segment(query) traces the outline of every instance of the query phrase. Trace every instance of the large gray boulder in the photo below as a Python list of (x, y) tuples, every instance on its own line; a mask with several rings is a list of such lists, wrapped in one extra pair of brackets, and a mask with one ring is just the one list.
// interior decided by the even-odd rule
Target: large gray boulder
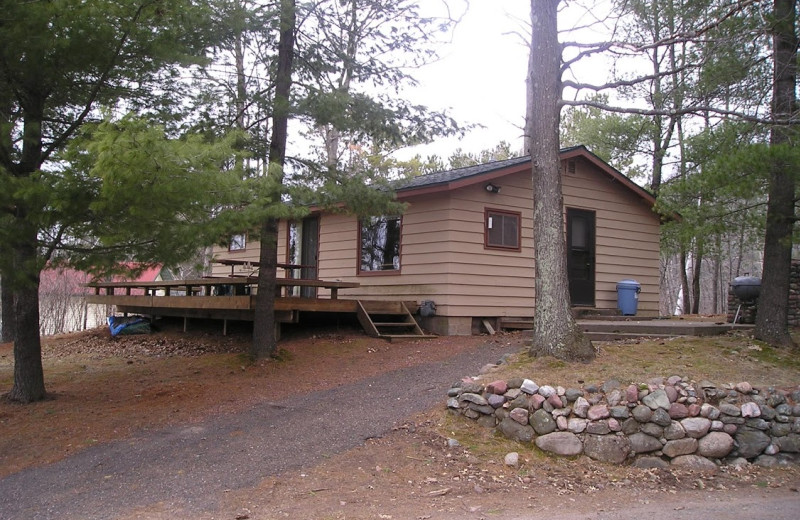
[(650, 421), (662, 427), (666, 427), (670, 425), (672, 421), (667, 410), (662, 408), (657, 408), (659, 409), (654, 410)]
[(631, 449), (634, 453), (647, 453), (659, 450), (662, 448), (661, 442), (656, 438), (644, 433), (636, 433), (629, 436), (629, 438)]
[(673, 466), (680, 467), (696, 471), (709, 472), (716, 472), (718, 468), (715, 463), (706, 458), (697, 455), (693, 455), (684, 455), (671, 459), (671, 465)]
[(711, 427), (711, 420), (701, 417), (693, 417), (689, 418), (681, 419), (680, 423), (686, 433), (687, 436), (698, 439), (706, 435), (709, 431)]
[(688, 437), (686, 438), (673, 440), (669, 441), (664, 445), (662, 450), (665, 455), (671, 458), (674, 458), (683, 455), (693, 454), (697, 450), (698, 444), (697, 439)]
[(792, 433), (791, 434), (775, 439), (775, 444), (779, 447), (782, 452), (799, 453), (800, 451), (800, 434)]
[(534, 433), (533, 428), (527, 425), (523, 425), (508, 417), (506, 417), (497, 425), (497, 429), (508, 438), (520, 442), (529, 442), (533, 439)]
[(638, 457), (632, 466), (643, 469), (663, 469), (668, 467), (669, 465), (667, 462), (660, 458), (656, 457)]
[(634, 407), (632, 411), (632, 415), (637, 421), (641, 423), (645, 423), (649, 422), (652, 416), (652, 411), (649, 407), (640, 404)]
[(573, 456), (581, 454), (583, 450), (583, 444), (577, 436), (570, 432), (555, 432), (537, 437), (535, 443), (537, 447), (544, 451), (563, 456)]
[(764, 450), (771, 442), (770, 436), (761, 431), (757, 430), (741, 429), (734, 436), (738, 449), (738, 456), (748, 459), (755, 457), (761, 454)]
[(538, 435), (545, 435), (555, 431), (557, 428), (557, 423), (550, 414), (543, 409), (538, 409), (530, 417), (530, 425)]
[(593, 459), (610, 463), (619, 464), (625, 461), (631, 450), (631, 444), (628, 438), (624, 436), (610, 435), (587, 435), (584, 444), (584, 453)]
[(670, 402), (668, 397), (665, 391), (661, 389), (658, 389), (649, 394), (642, 399), (642, 402), (652, 410), (661, 409), (668, 410), (670, 407)]
[(731, 436), (724, 432), (717, 431), (710, 433), (698, 441), (697, 455), (710, 458), (721, 458), (725, 457), (733, 451), (735, 445), (734, 440)]

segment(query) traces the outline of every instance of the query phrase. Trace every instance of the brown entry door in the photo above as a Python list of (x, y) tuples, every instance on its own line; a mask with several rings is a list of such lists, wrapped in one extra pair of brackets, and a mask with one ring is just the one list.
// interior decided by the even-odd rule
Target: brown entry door
[(595, 212), (577, 209), (567, 208), (567, 264), (571, 304), (579, 306), (594, 306), (595, 302)]

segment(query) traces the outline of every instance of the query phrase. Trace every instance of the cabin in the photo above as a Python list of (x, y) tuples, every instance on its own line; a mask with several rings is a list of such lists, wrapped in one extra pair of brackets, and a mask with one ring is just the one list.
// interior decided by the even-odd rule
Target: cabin
[[(278, 277), (329, 280), (351, 285), (337, 297), (341, 299), (415, 303), (424, 311), (418, 319), (426, 330), (442, 335), (470, 335), (487, 326), (499, 329), (532, 319), (535, 302), (534, 278), (533, 197), (530, 157), (522, 157), (420, 176), (398, 184), (396, 198), (408, 205), (403, 215), (383, 215), (361, 220), (354, 216), (314, 212), (300, 221), (282, 221), (279, 228), (278, 261), (284, 267)], [(617, 308), (617, 282), (634, 278), (641, 286), (638, 303), (638, 315), (658, 315), (660, 268), (659, 256), (660, 218), (653, 210), (656, 198), (581, 145), (560, 150), (563, 185), (564, 217), (571, 302), (577, 309), (613, 311)], [(232, 237), (227, 248), (215, 247), (212, 277), (252, 276), (259, 256), (259, 245), (243, 234)], [(330, 298), (329, 289), (313, 285), (290, 287), (292, 297)]]

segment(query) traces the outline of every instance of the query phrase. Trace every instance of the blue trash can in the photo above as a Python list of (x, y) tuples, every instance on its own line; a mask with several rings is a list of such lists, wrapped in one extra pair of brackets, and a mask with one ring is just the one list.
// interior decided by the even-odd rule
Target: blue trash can
[(641, 290), (641, 286), (637, 281), (630, 279), (626, 279), (617, 283), (616, 287), (618, 298), (618, 309), (621, 311), (622, 315), (633, 316), (637, 313), (639, 294)]

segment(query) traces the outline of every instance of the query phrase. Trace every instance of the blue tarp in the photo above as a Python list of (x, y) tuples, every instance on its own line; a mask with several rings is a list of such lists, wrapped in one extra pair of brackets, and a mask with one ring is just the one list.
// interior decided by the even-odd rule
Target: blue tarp
[(147, 319), (140, 317), (122, 317), (110, 316), (107, 319), (111, 336), (134, 334), (145, 334), (151, 332), (150, 323)]

